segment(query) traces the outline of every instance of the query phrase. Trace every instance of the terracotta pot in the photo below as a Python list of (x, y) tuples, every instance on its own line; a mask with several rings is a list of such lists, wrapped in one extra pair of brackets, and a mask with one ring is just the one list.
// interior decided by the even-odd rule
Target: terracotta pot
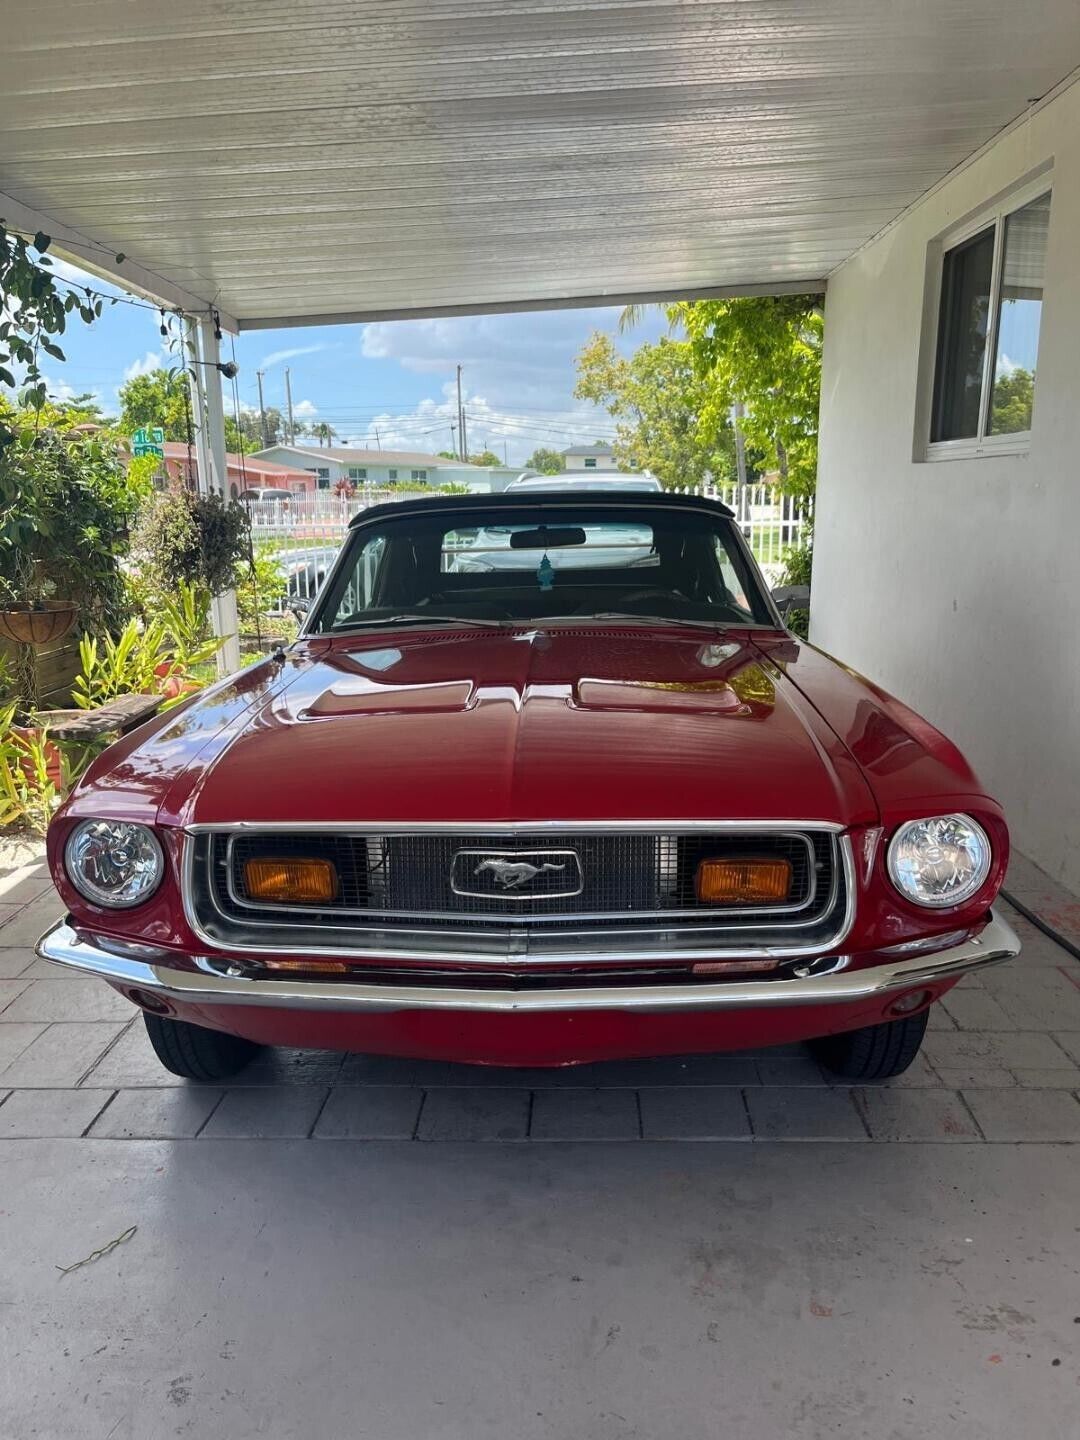
[(77, 614), (77, 607), (70, 601), (42, 601), (33, 607), (25, 604), (17, 604), (0, 611), (0, 633), (19, 643), (41, 646), (64, 637), (74, 624)]

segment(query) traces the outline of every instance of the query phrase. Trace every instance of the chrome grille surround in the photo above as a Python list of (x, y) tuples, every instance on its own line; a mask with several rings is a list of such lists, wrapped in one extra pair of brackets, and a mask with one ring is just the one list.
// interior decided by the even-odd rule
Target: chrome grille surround
[[(854, 920), (855, 872), (850, 840), (837, 825), (825, 822), (669, 821), (619, 822), (513, 824), (357, 825), (288, 823), (189, 826), (183, 848), (183, 898), (189, 925), (205, 945), (239, 955), (305, 955), (412, 964), (491, 967), (603, 966), (631, 963), (687, 963), (725, 959), (792, 959), (835, 951), (847, 935)], [(663, 908), (580, 908), (584, 896), (534, 896), (526, 914), (517, 900), (454, 896), (479, 910), (381, 909), (374, 896), (343, 893), (343, 900), (365, 901), (313, 911), (311, 907), (254, 906), (238, 893), (234, 878), (237, 839), (296, 837), (309, 854), (318, 842), (383, 847), (388, 841), (439, 840), (452, 858), (463, 849), (516, 854), (580, 849), (590, 840), (645, 842), (652, 847), (652, 873), (662, 881), (673, 842), (790, 842), (829, 862), (810, 866), (807, 886), (798, 903), (780, 907), (711, 909), (695, 904)], [(543, 902), (549, 900), (570, 908), (543, 914)], [(477, 834), (493, 844), (475, 847)]]

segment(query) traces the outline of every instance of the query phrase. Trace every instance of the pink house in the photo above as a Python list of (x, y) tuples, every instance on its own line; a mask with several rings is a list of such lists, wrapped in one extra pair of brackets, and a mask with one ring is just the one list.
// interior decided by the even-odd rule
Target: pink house
[[(228, 452), (226, 456), (229, 494), (234, 498), (246, 489), (271, 488), (294, 492), (315, 492), (317, 479), (314, 473), (246, 455)], [(189, 448), (184, 442), (168, 442), (164, 443), (164, 468), (170, 481), (194, 486), (198, 479), (198, 465), (194, 447)]]

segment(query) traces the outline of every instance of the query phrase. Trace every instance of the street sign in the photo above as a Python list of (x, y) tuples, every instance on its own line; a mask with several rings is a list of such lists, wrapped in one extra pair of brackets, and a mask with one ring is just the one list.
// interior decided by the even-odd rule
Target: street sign
[(132, 435), (132, 450), (135, 457), (153, 455), (159, 458), (164, 458), (164, 434), (163, 427), (138, 427)]

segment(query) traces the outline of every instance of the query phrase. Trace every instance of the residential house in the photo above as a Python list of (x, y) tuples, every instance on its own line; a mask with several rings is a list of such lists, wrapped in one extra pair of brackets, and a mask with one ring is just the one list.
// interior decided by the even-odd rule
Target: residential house
[(576, 445), (561, 451), (564, 470), (571, 472), (586, 470), (607, 471), (618, 471), (620, 466), (610, 445), (598, 444), (594, 445)]
[[(243, 490), (253, 488), (276, 488), (292, 492), (315, 491), (315, 477), (303, 468), (273, 462), (254, 455), (242, 455), (227, 451), (226, 460), (229, 494), (234, 498)], [(163, 470), (168, 483), (180, 482), (195, 488), (198, 482), (198, 464), (194, 446), (189, 447), (186, 443), (168, 441), (163, 444), (164, 453)]]
[[(1077, 474), (1077, 376), (1080, 347), (1080, 84), (1067, 84), (1020, 117), (830, 274), (826, 299), (810, 639), (893, 691), (957, 741), (1002, 804), (1019, 847), (1056, 877), (1080, 890), (1080, 670), (1076, 589), (1080, 496)], [(871, 774), (901, 765), (905, 736), (862, 731), (857, 713), (846, 740)]]
[(507, 467), (478, 467), (424, 452), (364, 449), (352, 447), (323, 447), (275, 445), (258, 452), (259, 458), (298, 468), (314, 476), (320, 489), (331, 489), (340, 481), (377, 487), (458, 484), (479, 490), (500, 489), (520, 471)]

